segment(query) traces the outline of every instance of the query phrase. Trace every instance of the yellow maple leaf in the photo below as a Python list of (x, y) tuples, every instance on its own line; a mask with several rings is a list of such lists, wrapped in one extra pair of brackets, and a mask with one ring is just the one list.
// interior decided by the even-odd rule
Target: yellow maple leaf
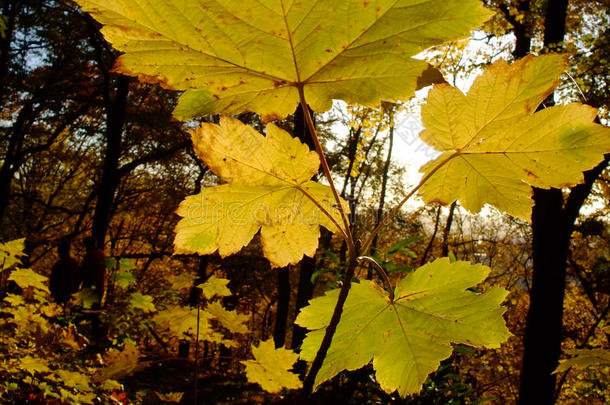
[(208, 280), (197, 286), (202, 289), (203, 294), (208, 300), (216, 296), (223, 297), (231, 295), (231, 292), (227, 286), (230, 280), (213, 276), (211, 276)]
[(155, 391), (156, 396), (162, 401), (167, 402), (178, 403), (180, 402), (182, 398), (184, 393), (180, 392), (175, 392), (163, 393), (157, 392)]
[(0, 271), (7, 269), (17, 264), (21, 264), (19, 257), (24, 255), (23, 251), (25, 247), (25, 238), (21, 238), (3, 243), (0, 243)]
[[(188, 332), (195, 333), (197, 329), (197, 309), (177, 306), (172, 306), (164, 310), (159, 312), (154, 316), (153, 320), (158, 324), (169, 329), (173, 335), (181, 337)], [(209, 320), (212, 316), (204, 311), (200, 311), (199, 318), (199, 331), (200, 335), (206, 335), (210, 330)]]
[[(330, 187), (309, 180), (318, 171), (319, 159), (316, 153), (311, 151), (301, 142), (273, 124), (267, 126), (266, 137), (236, 119), (222, 118), (219, 125), (204, 123), (199, 129), (192, 131), (193, 143), (198, 154), (211, 170), (229, 184), (206, 188), (199, 194), (188, 197), (181, 203), (177, 213), (184, 218), (177, 224), (175, 241), (176, 253), (191, 252), (210, 254), (217, 250), (222, 257), (235, 253), (248, 243), (260, 228), (263, 252), (273, 267), (281, 267), (299, 262), (304, 255), (313, 257), (317, 248), (321, 225), (332, 231), (337, 229), (333, 222), (340, 223), (341, 219)], [(345, 202), (344, 209), (349, 210)]]
[(81, 373), (67, 370), (60, 369), (55, 371), (55, 373), (61, 382), (66, 386), (76, 388), (81, 391), (91, 391), (91, 388), (89, 384), (89, 377)]
[(297, 389), (301, 388), (302, 384), (297, 375), (289, 371), (298, 358), (298, 354), (284, 348), (280, 348), (276, 349), (272, 339), (260, 342), (258, 347), (252, 345), (252, 353), (255, 360), (246, 360), (241, 362), (246, 368), (246, 375), (249, 382), (256, 383), (260, 385), (263, 390), (272, 393), (279, 393), (283, 388), (292, 389)]
[(167, 278), (171, 285), (171, 289), (178, 290), (190, 289), (193, 285), (194, 281), (198, 276), (184, 272), (177, 275), (172, 275)]
[(43, 373), (51, 371), (47, 365), (47, 363), (44, 359), (40, 358), (34, 357), (28, 355), (22, 358), (21, 358), (17, 367), (20, 369), (25, 371), (33, 375), (36, 373)]
[(206, 305), (205, 311), (216, 319), (226, 328), (232, 332), (237, 333), (247, 333), (248, 331), (247, 323), (249, 319), (249, 316), (245, 314), (239, 314), (234, 310), (227, 310), (217, 301)]
[(440, 74), (426, 63), (411, 57), (428, 47), (467, 36), (493, 14), (477, 0), (460, 0), (401, 2), (396, 0), (384, 2), (320, 0), (248, 2), (222, 0), (185, 0), (178, 2), (163, 0), (140, 0), (135, 7), (132, 0), (76, 0), (79, 5), (105, 26), (102, 31), (106, 39), (122, 52), (115, 65), (116, 71), (173, 89), (185, 90), (173, 114), (180, 119), (218, 113), (235, 114), (245, 111), (253, 111), (271, 118), (281, 118), (294, 112), (302, 88), (313, 110), (324, 111), (330, 108), (332, 99), (343, 99), (349, 103), (376, 104), (382, 99), (390, 101), (412, 97), (414, 89), (442, 80)]
[(111, 349), (104, 354), (104, 359), (105, 367), (96, 376), (99, 381), (104, 381), (108, 379), (119, 379), (129, 375), (136, 371), (140, 367), (139, 358), (139, 350), (132, 342), (126, 342), (123, 349), (121, 350), (114, 348)]
[(510, 65), (502, 59), (489, 67), (474, 82), (466, 97), (456, 88), (446, 85), (435, 86), (429, 94), (427, 104), (422, 107), (422, 119), (426, 130), (419, 135), (427, 143), (443, 153), (419, 170), (430, 177), (419, 190), (426, 203), (436, 201), (446, 205), (458, 199), (468, 211), (476, 213), (487, 203), (514, 216), (528, 219), (533, 204), (531, 186), (542, 188), (559, 188), (572, 186), (583, 181), (583, 171), (593, 168), (610, 149), (610, 129), (593, 123), (598, 111), (591, 107), (577, 103), (556, 106), (534, 113), (539, 104), (552, 93), (566, 67), (567, 56), (554, 54), (536, 57), (528, 56)]
[(30, 269), (23, 269), (19, 268), (12, 271), (8, 279), (16, 282), (18, 286), (24, 289), (30, 287), (36, 288), (44, 291), (49, 293), (48, 287), (42, 283), (48, 281), (48, 278), (37, 273)]

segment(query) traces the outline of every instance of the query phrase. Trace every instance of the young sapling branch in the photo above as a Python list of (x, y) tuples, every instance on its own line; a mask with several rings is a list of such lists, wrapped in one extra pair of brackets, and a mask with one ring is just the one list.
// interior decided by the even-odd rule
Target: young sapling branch
[(360, 261), (365, 261), (371, 263), (380, 275), (384, 281), (388, 289), (390, 297), (390, 301), (393, 302), (394, 300), (394, 291), (391, 283), (389, 278), (387, 274), (383, 268), (376, 260), (369, 256), (359, 256), (358, 259)]

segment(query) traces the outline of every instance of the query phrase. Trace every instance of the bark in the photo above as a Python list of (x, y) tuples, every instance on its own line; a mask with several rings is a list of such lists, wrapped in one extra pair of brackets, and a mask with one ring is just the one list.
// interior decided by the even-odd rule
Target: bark
[[(300, 263), (299, 276), (299, 280), (297, 290), (295, 306), (295, 319), (301, 309), (306, 306), (309, 300), (313, 298), (313, 291), (314, 287), (311, 281), (311, 277), (316, 270), (316, 259), (305, 256)], [(294, 120), (293, 135), (309, 146), (310, 150), (315, 150), (315, 146), (306, 124), (302, 108), (300, 104), (294, 114)], [(293, 349), (300, 346), (306, 334), (306, 329), (294, 324), (291, 345)]]
[(448, 240), (452, 225), (455, 211), (457, 204), (455, 200), (451, 205), (449, 211), (445, 227), (443, 233), (443, 237), (441, 253), (441, 257), (447, 257), (449, 253), (449, 242)]
[[(105, 101), (106, 115), (106, 146), (101, 180), (98, 188), (96, 205), (93, 220), (93, 225), (92, 234), (95, 237), (100, 248), (103, 248), (114, 202), (115, 193), (119, 183), (119, 160), (121, 155), (123, 131), (125, 120), (125, 111), (127, 104), (128, 89), (130, 79), (126, 76), (120, 75), (117, 80), (116, 91), (106, 87)], [(106, 85), (110, 86), (110, 79)]]
[(276, 348), (283, 347), (285, 343), (286, 331), (290, 298), (290, 290), (289, 267), (285, 267), (276, 270), (278, 279), (278, 298), (276, 316), (276, 320), (274, 330), (274, 341)]
[[(575, 187), (571, 190), (565, 205), (562, 191), (555, 189), (548, 190), (534, 189), (534, 197), (535, 205), (532, 212), (533, 252), (533, 275), (524, 341), (524, 354), (520, 379), (519, 405), (534, 404), (549, 405), (554, 403), (556, 398), (556, 375), (551, 373), (557, 366), (561, 353), (563, 308), (567, 262), (570, 239), (579, 210), (590, 192), (592, 186), (608, 163), (608, 157), (595, 168), (585, 173), (585, 183)], [(544, 34), (544, 45), (550, 48), (563, 41), (565, 33), (565, 22), (568, 0), (549, 0), (547, 7)]]

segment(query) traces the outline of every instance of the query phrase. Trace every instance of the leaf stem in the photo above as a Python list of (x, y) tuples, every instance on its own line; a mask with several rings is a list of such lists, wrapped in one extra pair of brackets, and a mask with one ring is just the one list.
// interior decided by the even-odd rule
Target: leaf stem
[(304, 189), (297, 185), (297, 189), (301, 192), (308, 198), (321, 210), (323, 214), (325, 214), (338, 229), (341, 233), (346, 242), (349, 238), (347, 233), (329, 212), (310, 194)]
[(319, 140), (311, 115), (309, 108), (305, 99), (304, 91), (302, 86), (299, 86), (298, 89), (300, 98), (300, 102), (307, 125), (312, 138), (325, 175), (328, 181), (343, 221), (344, 229), (343, 235), (347, 236), (346, 241), (349, 251), (355, 256), (356, 247), (352, 236), (350, 230), (349, 222), (341, 202), (341, 199), (338, 193), (331, 175), (329, 166)]
[(454, 153), (442, 161), (423, 177), (417, 185), (394, 207), (383, 219), (369, 236), (364, 244), (363, 244), (361, 252), (364, 253), (367, 251), (375, 237), (383, 227), (385, 227), (397, 212), (438, 170), (454, 158), (462, 154), (459, 151)]
[(359, 256), (357, 259), (361, 261), (366, 261), (372, 264), (377, 271), (383, 279), (387, 286), (389, 293), (390, 297), (390, 301), (393, 302), (394, 300), (394, 291), (388, 275), (380, 264), (376, 260), (369, 256)]
[(302, 394), (306, 397), (312, 393), (316, 377), (321, 367), (329, 349), (334, 335), (342, 314), (343, 308), (351, 286), (351, 279), (353, 278), (357, 264), (357, 259), (356, 255), (350, 255), (348, 266), (342, 280), (342, 286), (334, 309), (333, 314), (327, 327), (319, 349), (303, 382)]

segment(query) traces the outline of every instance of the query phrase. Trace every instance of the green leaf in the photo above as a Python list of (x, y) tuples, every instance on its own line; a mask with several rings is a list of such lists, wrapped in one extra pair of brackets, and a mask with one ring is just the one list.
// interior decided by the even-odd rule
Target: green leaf
[(149, 295), (144, 295), (138, 292), (131, 293), (130, 301), (130, 305), (135, 308), (140, 309), (144, 312), (152, 312), (156, 311), (156, 307), (153, 303), (153, 297)]
[(184, 218), (176, 226), (175, 252), (211, 254), (217, 251), (223, 257), (237, 252), (248, 243), (260, 229), (263, 252), (273, 267), (281, 267), (299, 262), (304, 254), (312, 258), (316, 251), (320, 234), (319, 224), (334, 232), (336, 227), (319, 207), (324, 208), (339, 224), (341, 219), (330, 187), (311, 181), (311, 177), (318, 172), (319, 158), (297, 139), (273, 124), (267, 126), (266, 137), (236, 119), (222, 118), (219, 125), (203, 123), (200, 129), (192, 131), (193, 143), (198, 154), (211, 170), (228, 184), (206, 188), (199, 194), (187, 197), (180, 205), (176, 213)]
[(124, 270), (132, 270), (136, 268), (136, 266), (133, 260), (129, 258), (120, 258), (119, 263), (119, 268), (123, 269)]
[(203, 294), (205, 298), (209, 300), (216, 296), (223, 297), (230, 296), (231, 292), (227, 286), (230, 280), (213, 276), (211, 276), (203, 283), (198, 285), (197, 287), (201, 288)]
[[(426, 378), (452, 351), (451, 343), (481, 347), (496, 348), (510, 336), (502, 317), (504, 310), (500, 305), (508, 293), (500, 288), (493, 288), (482, 294), (475, 294), (466, 290), (485, 279), (491, 269), (481, 265), (472, 265), (466, 262), (450, 263), (446, 257), (420, 267), (417, 271), (409, 274), (396, 285), (393, 303), (385, 291), (372, 282), (366, 280), (352, 286), (329, 351), (316, 380), (317, 385), (331, 378), (344, 369), (353, 370), (360, 368), (372, 360), (376, 372), (377, 380), (386, 392), (397, 390), (401, 396), (418, 392)], [(311, 330), (302, 345), (301, 358), (310, 361), (315, 357), (334, 309), (339, 290), (331, 290), (326, 295), (311, 300), (310, 305), (302, 310), (295, 322)]]
[(132, 273), (127, 270), (120, 270), (114, 273), (113, 274), (113, 278), (115, 283), (118, 285), (123, 288), (128, 288), (130, 284), (134, 283), (137, 281), (136, 280)]
[(404, 248), (422, 239), (419, 237), (411, 237), (402, 240), (394, 244), (388, 248), (387, 253), (390, 255), (397, 252), (402, 250)]
[(580, 349), (568, 350), (567, 353), (573, 357), (566, 360), (560, 360), (560, 364), (553, 373), (557, 373), (567, 371), (570, 367), (585, 368), (591, 366), (610, 365), (610, 350), (598, 348), (594, 349)]
[(388, 0), (373, 2), (357, 0), (341, 1), (332, 0), (274, 1), (245, 2), (230, 0), (140, 0), (136, 5), (130, 0), (76, 0), (79, 5), (105, 26), (102, 31), (106, 39), (122, 52), (115, 65), (115, 71), (172, 89), (185, 90), (173, 115), (182, 120), (215, 113), (235, 114), (247, 111), (256, 112), (270, 119), (281, 118), (293, 113), (299, 100), (298, 88), (302, 88), (311, 107), (318, 112), (330, 109), (332, 99), (342, 99), (349, 103), (368, 105), (377, 104), (381, 99), (391, 101), (410, 98), (415, 89), (442, 80), (440, 74), (423, 61), (411, 57), (431, 46), (465, 37), (493, 14), (477, 0), (413, 1)]
[[(458, 199), (465, 208), (474, 213), (478, 212), (484, 204), (489, 204), (514, 216), (530, 219), (532, 186), (542, 188), (565, 188), (583, 182), (583, 171), (593, 168), (610, 150), (610, 129), (594, 123), (597, 109), (577, 103), (550, 107), (534, 113), (537, 107), (559, 84), (559, 78), (566, 68), (568, 56), (555, 54), (536, 57), (528, 56), (510, 65), (502, 59), (489, 67), (474, 82), (466, 97), (456, 88), (446, 85), (435, 86), (429, 94), (427, 104), (422, 107), (422, 118), (425, 129), (420, 136), (424, 141), (442, 153), (439, 157), (423, 166), (420, 171), (432, 177), (419, 189), (425, 202), (439, 202), (447, 205)], [(437, 170), (442, 161), (447, 163)]]
[(279, 393), (283, 388), (292, 389), (299, 389), (302, 385), (297, 375), (289, 371), (298, 359), (298, 354), (284, 348), (278, 348), (276, 349), (272, 339), (260, 342), (258, 347), (252, 345), (252, 353), (255, 360), (246, 360), (241, 362), (246, 368), (246, 375), (249, 382), (259, 384), (263, 390), (272, 393)]
[(11, 273), (8, 279), (14, 281), (19, 287), (24, 289), (30, 287), (36, 288), (44, 291), (49, 293), (48, 287), (43, 283), (48, 281), (48, 278), (37, 273), (30, 269), (14, 269)]

